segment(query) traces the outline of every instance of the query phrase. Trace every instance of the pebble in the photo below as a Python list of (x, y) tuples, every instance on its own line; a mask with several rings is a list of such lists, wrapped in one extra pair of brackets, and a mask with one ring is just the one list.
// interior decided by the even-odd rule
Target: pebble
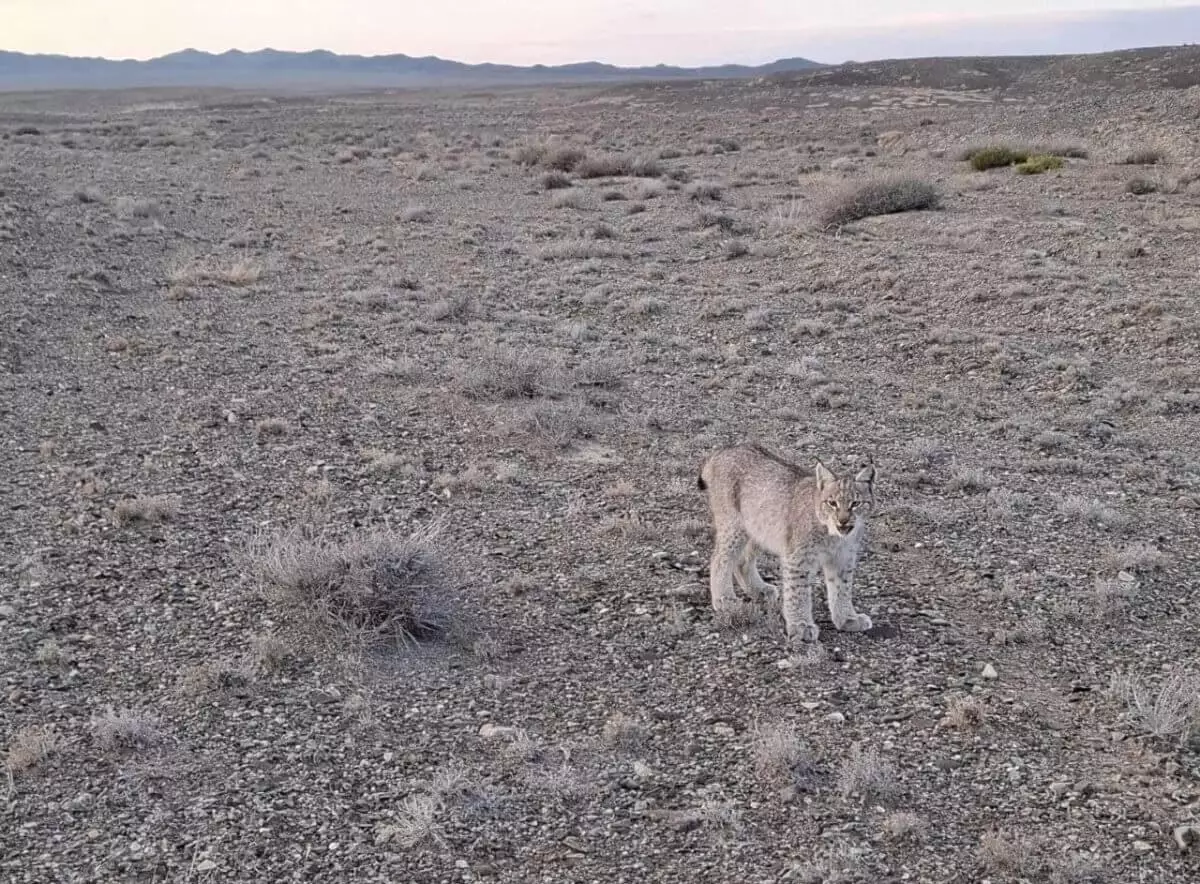
[(845, 715), (837, 710), (824, 716), (824, 720), (834, 723), (843, 723), (845, 720)]
[(17, 612), (14, 606), (8, 604), (0, 605), (0, 619), (10, 619), (15, 617)]
[(485, 739), (510, 739), (516, 736), (517, 729), (514, 727), (497, 725), (490, 723), (486, 723), (480, 727), (479, 736)]
[(982, 667), (981, 674), (984, 679), (990, 680), (994, 680), (998, 678), (998, 672), (992, 664), (988, 663)]
[(1150, 852), (1153, 848), (1149, 842), (1142, 840), (1135, 840), (1132, 844), (1133, 849), (1140, 853)]

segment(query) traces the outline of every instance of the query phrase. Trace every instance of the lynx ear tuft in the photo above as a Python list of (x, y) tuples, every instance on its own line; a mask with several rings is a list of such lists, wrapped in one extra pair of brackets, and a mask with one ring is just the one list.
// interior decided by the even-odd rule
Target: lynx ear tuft
[(835, 474), (828, 469), (818, 458), (816, 462), (815, 472), (818, 488), (823, 488), (835, 482), (837, 478)]

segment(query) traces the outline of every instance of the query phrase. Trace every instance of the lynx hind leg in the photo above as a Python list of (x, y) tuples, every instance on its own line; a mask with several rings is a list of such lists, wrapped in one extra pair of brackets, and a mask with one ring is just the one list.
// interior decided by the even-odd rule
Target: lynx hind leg
[(748, 539), (745, 533), (739, 530), (718, 533), (715, 539), (713, 552), (710, 564), (710, 593), (713, 609), (718, 611), (728, 607), (736, 600), (736, 595), (734, 583), (743, 551)]
[(854, 566), (824, 558), (821, 564), (825, 579), (830, 616), (835, 628), (842, 631), (853, 632), (862, 632), (870, 630), (873, 624), (869, 616), (855, 611), (852, 598)]
[(811, 585), (808, 563), (796, 557), (788, 557), (782, 561), (781, 612), (784, 620), (789, 641), (796, 643), (809, 643), (818, 641), (819, 629), (814, 621)]
[(750, 593), (772, 603), (777, 602), (778, 596), (777, 589), (763, 579), (758, 569), (757, 564), (761, 551), (751, 542), (746, 542), (740, 559), (737, 577), (739, 584)]

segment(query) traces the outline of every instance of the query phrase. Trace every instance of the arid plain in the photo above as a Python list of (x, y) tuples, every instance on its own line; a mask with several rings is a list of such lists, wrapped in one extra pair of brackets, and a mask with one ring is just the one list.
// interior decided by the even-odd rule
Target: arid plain
[[(1170, 80), (1175, 68), (1194, 74), (1195, 49), (991, 77), (959, 60), (938, 70), (686, 85), (288, 97), (188, 91), (0, 95), (0, 477), (5, 499), (0, 599), (1, 877), (8, 881), (1185, 882), (1200, 877), (1200, 303), (1200, 89)], [(878, 499), (854, 599), (879, 627), (867, 636), (836, 633), (818, 596), (819, 643), (801, 651), (787, 646), (778, 614), (750, 606), (716, 618), (707, 600), (708, 516), (696, 471), (711, 449), (745, 439), (844, 472), (874, 457)], [(419, 575), (429, 637), (418, 648), (381, 649), (344, 597), (319, 612), (312, 600), (364, 563), (394, 567)], [(828, 227), (820, 221), (847, 189), (900, 176), (936, 187), (938, 206)], [(1063, 154), (1061, 169), (974, 171), (964, 152), (991, 144)]]

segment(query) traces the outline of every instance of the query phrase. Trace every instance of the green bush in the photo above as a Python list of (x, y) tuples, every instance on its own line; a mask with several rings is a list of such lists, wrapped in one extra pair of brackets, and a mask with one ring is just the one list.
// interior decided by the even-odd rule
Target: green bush
[(1032, 156), (1023, 162), (1018, 163), (1015, 168), (1018, 173), (1027, 175), (1040, 174), (1044, 172), (1063, 168), (1064, 160), (1058, 156), (1044, 154)]
[(990, 146), (971, 150), (965, 157), (976, 171), (984, 171), (995, 168), (1005, 167), (1024, 162), (1029, 158), (1029, 152), (1002, 146)]

